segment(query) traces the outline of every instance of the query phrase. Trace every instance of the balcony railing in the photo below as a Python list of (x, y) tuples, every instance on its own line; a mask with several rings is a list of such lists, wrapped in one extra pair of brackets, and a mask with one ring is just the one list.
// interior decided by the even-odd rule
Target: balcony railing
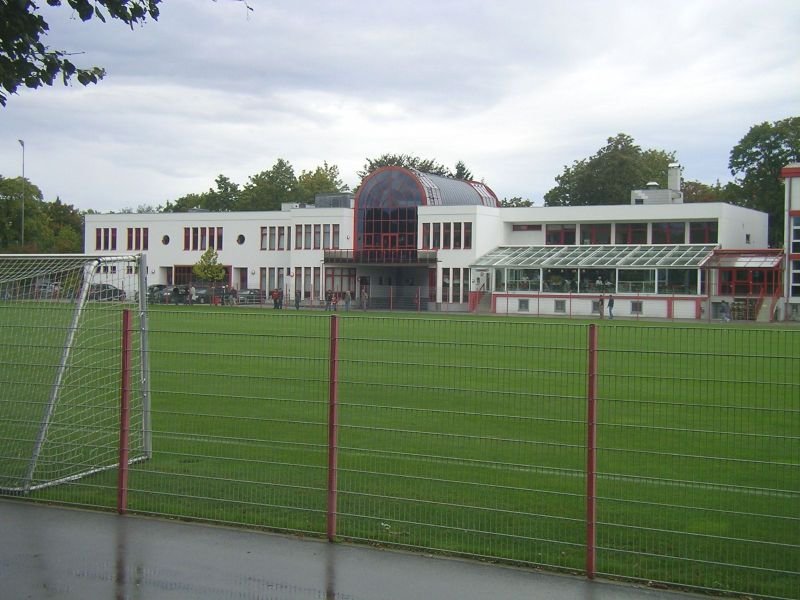
[(433, 250), (401, 249), (369, 249), (367, 250), (325, 250), (324, 255), (324, 263), (329, 264), (403, 264), (426, 265), (437, 264), (437, 252)]

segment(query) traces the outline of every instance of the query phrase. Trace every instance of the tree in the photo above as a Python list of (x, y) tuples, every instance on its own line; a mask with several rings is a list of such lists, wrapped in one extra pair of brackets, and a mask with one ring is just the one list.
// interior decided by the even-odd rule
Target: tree
[(297, 182), (293, 168), (289, 162), (280, 157), (270, 170), (262, 172), (250, 177), (249, 182), (244, 186), (238, 206), (238, 210), (250, 211), (263, 210), (279, 210), (282, 202), (291, 202), (296, 200)]
[(467, 169), (466, 164), (460, 160), (456, 163), (454, 177), (457, 179), (467, 181), (473, 181), (473, 175), (471, 171)]
[(203, 254), (198, 262), (192, 268), (194, 274), (199, 281), (214, 282), (223, 280), (225, 276), (225, 270), (223, 265), (219, 264), (218, 259), (218, 254), (215, 249), (209, 247)]
[[(54, 50), (47, 47), (43, 41), (50, 29), (37, 4), (32, 0), (0, 1), (0, 105), (5, 106), (8, 94), (14, 94), (21, 85), (30, 88), (37, 88), (46, 85), (50, 86), (59, 76), (66, 86), (74, 77), (82, 85), (96, 83), (105, 76), (105, 70), (99, 67), (77, 68), (69, 58), (72, 53), (64, 50)], [(136, 24), (142, 24), (149, 18), (157, 21), (159, 14), (158, 5), (162, 0), (67, 0), (69, 5), (85, 23), (95, 17), (104, 23), (107, 17), (119, 20), (132, 27)], [(49, 6), (61, 6), (62, 0), (46, 0)]]
[(588, 159), (576, 160), (570, 168), (565, 166), (564, 172), (556, 177), (557, 186), (548, 191), (544, 197), (546, 206), (580, 206), (618, 204), (627, 202), (633, 189), (641, 189), (648, 181), (656, 181), (665, 187), (669, 162), (675, 162), (675, 153), (661, 150), (642, 150), (629, 135), (621, 133), (616, 136), (608, 139), (606, 145)]
[(731, 151), (728, 167), (743, 195), (737, 203), (747, 207), (763, 211), (769, 215), (769, 239), (771, 247), (779, 247), (783, 244), (784, 216), (784, 188), (780, 178), (780, 169), (790, 163), (800, 161), (800, 117), (790, 117), (773, 123), (765, 122), (753, 126)]
[(240, 192), (239, 185), (233, 182), (226, 176), (221, 174), (215, 179), (216, 189), (210, 189), (203, 197), (201, 208), (215, 212), (227, 212), (237, 210), (240, 200)]
[(532, 202), (530, 200), (519, 197), (513, 197), (509, 199), (505, 198), (499, 201), (500, 207), (528, 207), (532, 206)]
[(348, 191), (348, 186), (344, 184), (341, 179), (338, 167), (335, 165), (330, 165), (325, 161), (322, 166), (318, 166), (314, 171), (303, 171), (298, 178), (296, 189), (297, 190), (296, 197), (299, 202), (313, 202), (316, 194), (342, 192)]
[(363, 179), (364, 178), (379, 168), (387, 166), (395, 166), (402, 167), (436, 175), (447, 176), (453, 176), (452, 172), (446, 167), (433, 159), (423, 159), (419, 157), (405, 154), (384, 154), (374, 159), (366, 159), (366, 162), (362, 170), (358, 172), (358, 176)]

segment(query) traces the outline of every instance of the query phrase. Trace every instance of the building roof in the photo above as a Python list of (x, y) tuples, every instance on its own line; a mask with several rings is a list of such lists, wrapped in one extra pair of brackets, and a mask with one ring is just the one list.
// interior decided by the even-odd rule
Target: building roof
[(702, 266), (714, 252), (716, 245), (691, 245), (591, 245), (569, 246), (503, 246), (495, 248), (478, 259), (471, 267), (554, 268), (693, 268)]
[(742, 250), (718, 250), (714, 252), (705, 265), (712, 268), (743, 268), (747, 269), (758, 268), (775, 268), (779, 267), (783, 259), (783, 251), (779, 249), (763, 249), (750, 251)]
[(425, 173), (400, 167), (381, 167), (364, 179), (356, 197), (356, 208), (391, 208), (425, 206), (498, 206), (498, 201), (493, 191), (487, 186), (479, 182), (467, 181)]

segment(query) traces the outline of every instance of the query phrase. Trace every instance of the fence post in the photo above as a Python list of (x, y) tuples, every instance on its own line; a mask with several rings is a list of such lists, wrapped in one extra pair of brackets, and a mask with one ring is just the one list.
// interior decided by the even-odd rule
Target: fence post
[(328, 441), (328, 482), (327, 505), (327, 537), (330, 542), (334, 541), (336, 533), (337, 499), (337, 457), (338, 449), (337, 445), (338, 415), (337, 405), (338, 393), (338, 315), (332, 315), (330, 325), (329, 381)]
[(594, 579), (596, 564), (596, 423), (597, 379), (597, 328), (596, 324), (590, 324), (588, 332), (587, 391), (587, 453), (586, 476), (587, 485), (586, 498), (587, 513), (586, 518), (586, 576), (590, 579)]
[(122, 313), (121, 369), (120, 412), (118, 483), (117, 488), (117, 509), (119, 514), (125, 514), (127, 507), (128, 478), (129, 464), (129, 436), (130, 402), (131, 364), (131, 313), (129, 309), (125, 309)]

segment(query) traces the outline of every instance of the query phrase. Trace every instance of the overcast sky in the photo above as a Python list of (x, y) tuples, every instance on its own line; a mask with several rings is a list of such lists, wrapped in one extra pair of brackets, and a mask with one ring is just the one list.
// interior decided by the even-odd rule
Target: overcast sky
[(83, 53), (72, 58), (80, 66), (103, 66), (108, 76), (98, 85), (23, 90), (0, 109), (0, 176), (21, 176), (22, 150), (17, 139), (26, 140), (25, 173), (49, 201), (58, 198), (81, 209), (109, 211), (153, 205), (210, 189), (219, 173), (242, 185), (282, 157), (292, 163), (296, 175), (327, 162), (338, 166), (344, 182), (355, 188), (364, 161), (386, 153), (406, 153), (434, 159), (452, 168), (460, 159), (502, 199), (518, 196), (540, 203), (566, 165), (594, 154), (611, 137), (626, 132), (644, 149), (675, 151), (688, 179), (711, 183), (731, 180), (727, 165), (730, 151), (754, 124), (800, 115), (800, 3), (796, 0), (574, 0), (566, 3), (553, 0), (248, 0), (253, 12), (236, 0), (163, 0), (159, 20), (131, 30), (118, 21), (83, 23), (67, 8), (42, 8), (51, 25), (48, 46)]

